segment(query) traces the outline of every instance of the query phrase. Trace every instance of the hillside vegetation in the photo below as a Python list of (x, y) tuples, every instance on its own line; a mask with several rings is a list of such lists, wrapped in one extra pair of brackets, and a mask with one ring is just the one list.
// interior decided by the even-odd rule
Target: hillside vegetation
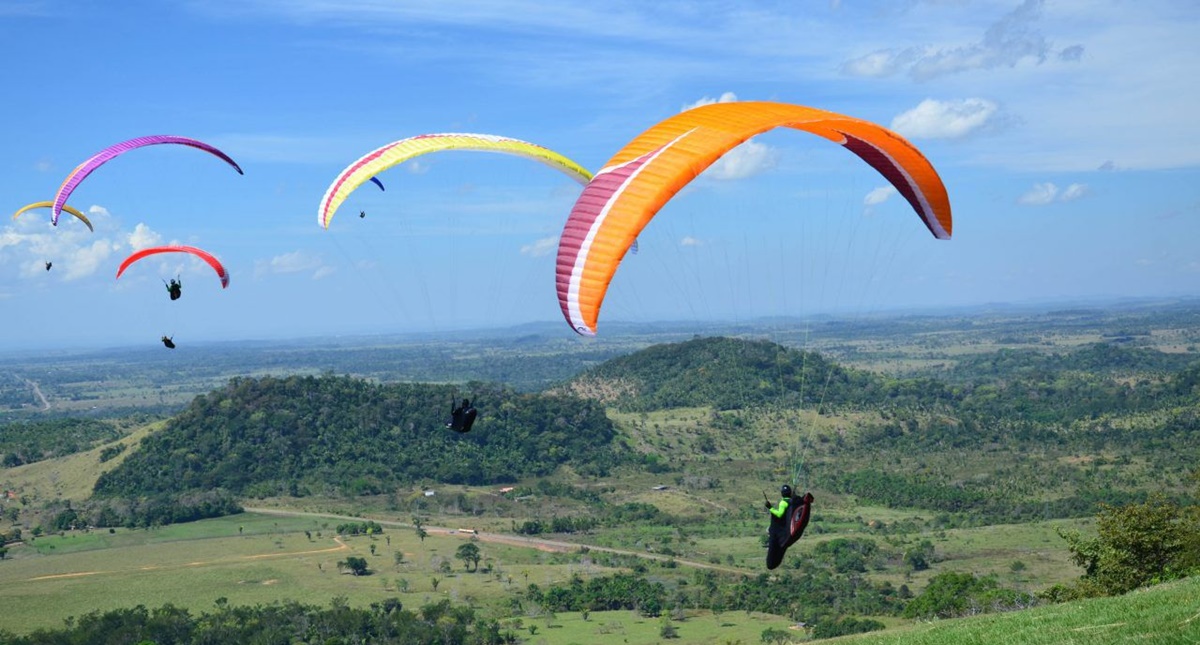
[(333, 494), (367, 495), (422, 481), (474, 484), (490, 484), (549, 474), (563, 464), (583, 472), (602, 473), (620, 461), (613, 427), (599, 405), (573, 397), (520, 394), (498, 387), (476, 386), (468, 390), (482, 412), (471, 433), (459, 435), (444, 428), (452, 402), (465, 390), (426, 384), (375, 384), (349, 377), (293, 377), (283, 378), (235, 379), (223, 388), (197, 398), (159, 432), (148, 438), (117, 468), (101, 476), (94, 487), (97, 497), (115, 497), (219, 489), (245, 496)]

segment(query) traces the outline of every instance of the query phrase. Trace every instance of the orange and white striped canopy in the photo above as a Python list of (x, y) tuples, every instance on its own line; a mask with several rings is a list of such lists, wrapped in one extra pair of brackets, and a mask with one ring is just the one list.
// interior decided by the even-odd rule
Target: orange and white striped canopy
[(945, 187), (931, 164), (918, 149), (896, 133), (865, 120), (804, 106), (770, 102), (730, 102), (705, 105), (678, 114), (651, 127), (621, 149), (587, 185), (572, 209), (559, 241), (556, 275), (558, 297), (563, 314), (574, 330), (583, 335), (595, 335), (601, 305), (618, 265), (645, 226), (676, 193), (728, 151), (756, 135), (781, 126), (807, 131), (846, 147), (882, 174), (903, 196), (937, 239), (949, 239), (952, 231), (951, 209)]

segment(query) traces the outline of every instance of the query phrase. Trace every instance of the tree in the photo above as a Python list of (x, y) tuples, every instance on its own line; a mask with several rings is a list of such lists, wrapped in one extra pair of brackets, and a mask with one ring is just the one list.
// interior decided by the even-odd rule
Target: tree
[(394, 552), (393, 556), (394, 564), (397, 568), (405, 563), (405, 557), (403, 552), (398, 550)]
[(467, 542), (459, 546), (456, 552), (456, 557), (464, 562), (464, 567), (469, 571), (475, 571), (478, 567), (478, 563), (481, 558), (480, 551), (477, 545), (471, 542)]
[(369, 575), (369, 569), (365, 558), (353, 556), (349, 556), (346, 560), (337, 562), (337, 566), (339, 570), (343, 570), (347, 569), (355, 576)]
[(441, 581), (438, 577), (431, 577), (431, 583), (432, 589), (435, 593)]
[(1060, 536), (1066, 540), (1074, 562), (1085, 570), (1079, 585), (1067, 597), (1078, 595), (1119, 595), (1145, 585), (1186, 576), (1195, 565), (1189, 544), (1200, 529), (1200, 520), (1159, 494), (1144, 503), (1119, 507), (1102, 504), (1097, 519), (1098, 536), (1085, 540), (1078, 531), (1060, 531)]
[(426, 530), (423, 527), (423, 523), (420, 517), (413, 517), (413, 522), (416, 534), (420, 541), (423, 543), (428, 534)]

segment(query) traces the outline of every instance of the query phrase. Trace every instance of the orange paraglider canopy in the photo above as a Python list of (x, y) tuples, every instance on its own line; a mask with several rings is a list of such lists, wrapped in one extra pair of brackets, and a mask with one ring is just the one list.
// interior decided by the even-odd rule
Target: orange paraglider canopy
[(756, 135), (781, 126), (808, 131), (847, 148), (882, 174), (903, 196), (937, 239), (949, 239), (952, 231), (951, 211), (946, 189), (932, 165), (917, 148), (896, 133), (868, 121), (805, 106), (768, 102), (734, 102), (705, 105), (670, 117), (642, 133), (613, 156), (585, 188), (572, 209), (560, 239), (557, 258), (557, 293), (564, 316), (577, 333), (594, 336), (602, 300), (619, 264), (644, 227), (676, 193), (728, 151)]

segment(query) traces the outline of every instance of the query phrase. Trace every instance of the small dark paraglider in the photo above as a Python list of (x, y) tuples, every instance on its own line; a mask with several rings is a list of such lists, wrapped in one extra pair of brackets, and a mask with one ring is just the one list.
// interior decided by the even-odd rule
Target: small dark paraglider
[(781, 489), (781, 498), (778, 504), (773, 507), (768, 499), (763, 503), (772, 515), (768, 535), (767, 569), (772, 570), (781, 564), (787, 549), (801, 537), (809, 521), (813, 499), (812, 493), (806, 493), (802, 496), (794, 495), (790, 486), (785, 484)]
[(45, 270), (48, 271), (52, 268), (52, 262), (50, 261), (45, 261)]
[(161, 341), (167, 349), (175, 349), (176, 347), (173, 341), (173, 337), (169, 337), (165, 335), (161, 337)]
[(169, 283), (166, 283), (166, 288), (172, 301), (179, 299), (181, 296), (181, 282), (178, 277), (177, 278), (171, 279)]
[(452, 405), (451, 419), (445, 426), (459, 433), (466, 433), (470, 431), (477, 415), (477, 411), (475, 407), (471, 406), (469, 399), (464, 398), (460, 406), (456, 406)]
[(365, 215), (365, 211), (360, 211), (360, 213), (359, 217), (361, 218), (365, 218), (366, 214)]

